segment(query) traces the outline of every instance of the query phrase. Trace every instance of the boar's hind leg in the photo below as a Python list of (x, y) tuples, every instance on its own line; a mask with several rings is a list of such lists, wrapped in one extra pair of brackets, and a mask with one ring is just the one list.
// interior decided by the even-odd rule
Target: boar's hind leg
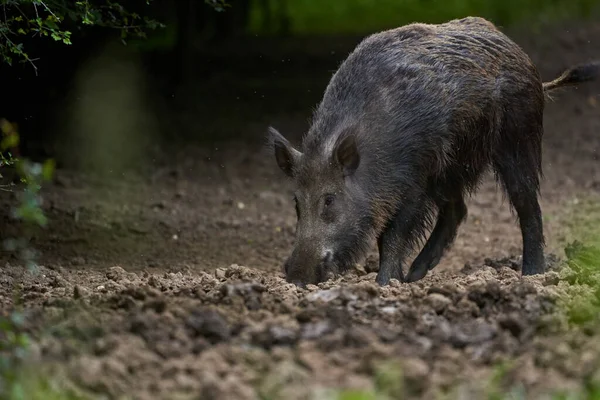
[(462, 196), (458, 196), (450, 201), (438, 201), (439, 212), (436, 224), (429, 238), (421, 251), (412, 264), (406, 278), (406, 282), (414, 282), (421, 279), (432, 269), (438, 264), (444, 253), (452, 244), (457, 234), (458, 228), (467, 215), (467, 208)]
[(422, 237), (430, 210), (428, 206), (422, 206), (427, 203), (423, 200), (410, 205), (403, 206), (401, 211), (394, 217), (390, 221), (378, 239), (379, 257), (379, 271), (376, 278), (376, 282), (382, 286), (387, 285), (392, 277), (404, 282), (403, 267), (403, 263), (407, 255), (412, 249), (418, 238)]
[(542, 124), (534, 118), (530, 118), (528, 123), (523, 119), (515, 120), (515, 125), (504, 127), (509, 128), (501, 138), (494, 161), (494, 165), (498, 178), (502, 182), (511, 204), (518, 216), (522, 237), (523, 248), (522, 269), (522, 275), (531, 275), (544, 273), (545, 267), (543, 251), (544, 245), (543, 225), (541, 211), (538, 200), (538, 194), (541, 171), (541, 148)]

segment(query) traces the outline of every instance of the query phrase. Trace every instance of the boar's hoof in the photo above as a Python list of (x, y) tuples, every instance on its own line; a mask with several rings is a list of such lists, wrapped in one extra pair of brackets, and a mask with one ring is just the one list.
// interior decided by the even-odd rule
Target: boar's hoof
[(405, 279), (405, 283), (410, 283), (418, 281), (422, 279), (427, 275), (428, 269), (424, 268), (420, 269), (410, 270)]

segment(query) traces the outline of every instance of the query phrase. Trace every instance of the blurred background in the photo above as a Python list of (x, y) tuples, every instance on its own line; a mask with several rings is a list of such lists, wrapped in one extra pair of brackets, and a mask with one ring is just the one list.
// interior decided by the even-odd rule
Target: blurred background
[[(20, 124), (22, 138), (21, 151), (34, 157), (54, 156), (60, 164), (85, 162), (88, 156), (75, 157), (68, 144), (77, 144), (76, 154), (91, 146), (97, 154), (103, 149), (110, 154), (117, 148), (154, 144), (179, 140), (209, 142), (246, 138), (256, 139), (269, 123), (286, 124), (288, 119), (305, 119), (319, 99), (332, 73), (362, 37), (374, 32), (414, 22), (437, 23), (469, 15), (487, 17), (524, 45), (535, 42), (534, 48), (528, 48), (535, 60), (554, 53), (553, 65), (548, 66), (548, 73), (552, 74), (567, 66), (570, 59), (562, 53), (570, 36), (578, 34), (571, 30), (598, 17), (599, 0), (332, 0), (325, 2), (313, 0), (229, 0), (223, 4), (219, 0), (142, 1), (124, 0), (117, 3), (129, 11), (165, 24), (162, 28), (146, 29), (147, 39), (128, 38), (126, 47), (122, 45), (118, 21), (111, 28), (65, 20), (61, 26), (71, 31), (72, 44), (68, 45), (37, 35), (17, 36), (35, 62), (35, 68), (26, 61), (3, 66), (0, 79), (3, 92), (2, 116)], [(116, 122), (105, 119), (108, 107), (129, 107), (125, 119), (141, 119), (137, 128), (123, 127), (129, 134), (108, 133), (114, 129), (104, 126), (102, 135), (110, 135), (99, 148), (97, 133), (84, 133), (81, 125), (67, 133), (66, 126), (87, 123), (97, 127)], [(104, 91), (125, 85), (143, 101), (146, 112), (132, 108), (133, 98), (108, 105), (100, 89), (93, 85), (100, 85)], [(86, 99), (105, 103), (92, 110), (78, 100), (84, 90)], [(551, 35), (560, 27), (565, 28), (558, 38)], [(122, 76), (115, 68), (130, 68)], [(595, 38), (582, 36), (583, 44)]]

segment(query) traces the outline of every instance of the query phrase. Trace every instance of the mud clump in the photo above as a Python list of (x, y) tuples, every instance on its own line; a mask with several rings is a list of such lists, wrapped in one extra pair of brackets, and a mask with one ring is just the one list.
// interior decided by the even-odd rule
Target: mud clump
[(186, 321), (186, 326), (197, 336), (201, 336), (207, 339), (210, 343), (214, 344), (219, 342), (228, 340), (231, 335), (231, 330), (228, 323), (219, 312), (212, 310), (199, 310), (193, 311)]

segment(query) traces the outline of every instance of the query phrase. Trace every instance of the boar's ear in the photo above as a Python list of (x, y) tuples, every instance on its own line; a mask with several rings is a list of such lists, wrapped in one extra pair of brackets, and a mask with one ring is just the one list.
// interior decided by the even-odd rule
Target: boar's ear
[(334, 148), (333, 153), (334, 159), (337, 164), (341, 166), (344, 172), (344, 175), (350, 175), (358, 168), (360, 161), (360, 156), (359, 154), (355, 136), (351, 134), (345, 134), (339, 137)]
[(293, 177), (295, 168), (302, 154), (302, 153), (295, 149), (288, 140), (273, 127), (269, 127), (269, 142), (273, 149), (277, 163), (281, 170), (289, 177)]

